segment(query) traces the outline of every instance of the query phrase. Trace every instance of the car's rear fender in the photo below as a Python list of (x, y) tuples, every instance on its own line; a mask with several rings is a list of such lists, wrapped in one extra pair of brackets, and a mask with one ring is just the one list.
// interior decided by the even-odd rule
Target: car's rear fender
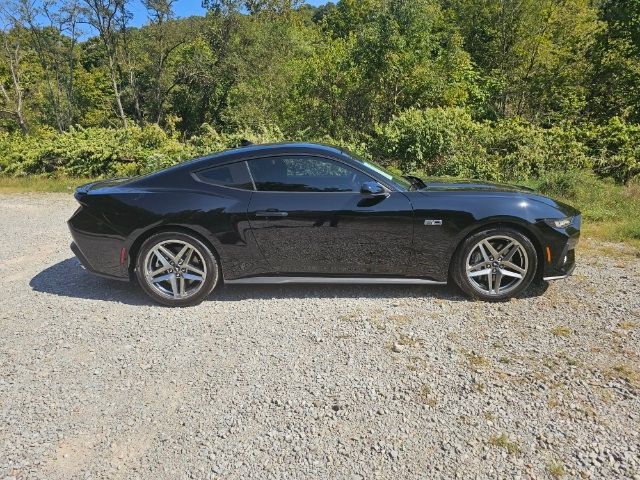
[[(150, 191), (137, 195), (130, 206), (117, 210), (118, 217), (113, 222), (128, 225), (129, 231), (126, 237), (127, 263), (129, 273), (134, 267), (138, 250), (143, 241), (155, 232), (175, 230), (195, 233), (210, 247), (221, 263), (223, 278), (235, 278), (241, 276), (267, 273), (267, 266), (262, 255), (255, 242), (246, 215), (246, 210), (251, 192), (232, 195), (207, 191), (198, 191), (164, 192)], [(175, 195), (175, 202), (166, 202), (166, 194)], [(203, 209), (201, 205), (211, 205), (209, 209)], [(132, 217), (128, 221), (126, 215)]]

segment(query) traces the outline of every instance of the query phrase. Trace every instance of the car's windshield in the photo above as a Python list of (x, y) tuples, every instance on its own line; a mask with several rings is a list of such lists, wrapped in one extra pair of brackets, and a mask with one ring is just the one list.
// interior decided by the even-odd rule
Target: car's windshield
[(366, 160), (350, 152), (348, 152), (352, 157), (358, 160), (368, 169), (373, 171), (389, 180), (394, 183), (397, 188), (402, 191), (407, 191), (413, 189), (413, 184), (408, 179), (393, 173), (376, 163), (370, 160)]
[(405, 178), (394, 174), (387, 170), (383, 167), (371, 161), (363, 161), (363, 164), (370, 169), (390, 180), (401, 190), (406, 191), (412, 189), (412, 183)]

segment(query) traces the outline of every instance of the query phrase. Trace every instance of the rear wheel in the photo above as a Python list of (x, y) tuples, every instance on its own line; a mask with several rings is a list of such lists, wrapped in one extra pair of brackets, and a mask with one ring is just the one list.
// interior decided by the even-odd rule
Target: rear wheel
[(198, 304), (214, 289), (218, 281), (219, 269), (217, 261), (207, 246), (196, 237), (180, 232), (162, 232), (152, 236), (143, 243), (138, 254), (136, 265), (136, 276), (143, 290), (154, 300), (165, 305), (182, 307)]
[(528, 288), (535, 275), (537, 267), (537, 256), (535, 248), (529, 239), (517, 230), (506, 228), (492, 228), (472, 235), (464, 241), (454, 260), (453, 273), (453, 279), (462, 290), (471, 297), (489, 301), (500, 301), (516, 296)]

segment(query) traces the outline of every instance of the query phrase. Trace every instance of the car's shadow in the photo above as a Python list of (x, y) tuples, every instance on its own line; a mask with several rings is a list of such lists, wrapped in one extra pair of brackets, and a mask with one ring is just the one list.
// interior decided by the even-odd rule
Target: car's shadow
[[(435, 298), (453, 301), (469, 301), (454, 286), (388, 285), (292, 285), (240, 285), (226, 286), (212, 294), (209, 301), (240, 301), (250, 299), (271, 299), (275, 298), (290, 299), (331, 298)], [(106, 279), (92, 274), (83, 269), (76, 258), (72, 257), (48, 267), (33, 277), (29, 284), (34, 291), (68, 297), (115, 302), (133, 305), (155, 305), (136, 284)], [(546, 291), (548, 284), (539, 282), (530, 288), (519, 298), (538, 297)]]
[(77, 258), (72, 257), (55, 264), (41, 271), (32, 278), (29, 284), (33, 290), (40, 292), (67, 297), (117, 302), (134, 305), (152, 305), (153, 303), (137, 286), (130, 283), (107, 279), (90, 273), (82, 268)]

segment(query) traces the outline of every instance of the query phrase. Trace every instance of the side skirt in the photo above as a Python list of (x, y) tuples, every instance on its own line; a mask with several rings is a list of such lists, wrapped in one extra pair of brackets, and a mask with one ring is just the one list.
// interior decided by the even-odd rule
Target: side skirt
[(229, 284), (363, 284), (412, 285), (445, 285), (448, 283), (431, 280), (416, 278), (353, 277), (311, 277), (293, 276), (289, 277), (283, 276), (258, 276), (229, 280), (225, 280), (224, 283)]

